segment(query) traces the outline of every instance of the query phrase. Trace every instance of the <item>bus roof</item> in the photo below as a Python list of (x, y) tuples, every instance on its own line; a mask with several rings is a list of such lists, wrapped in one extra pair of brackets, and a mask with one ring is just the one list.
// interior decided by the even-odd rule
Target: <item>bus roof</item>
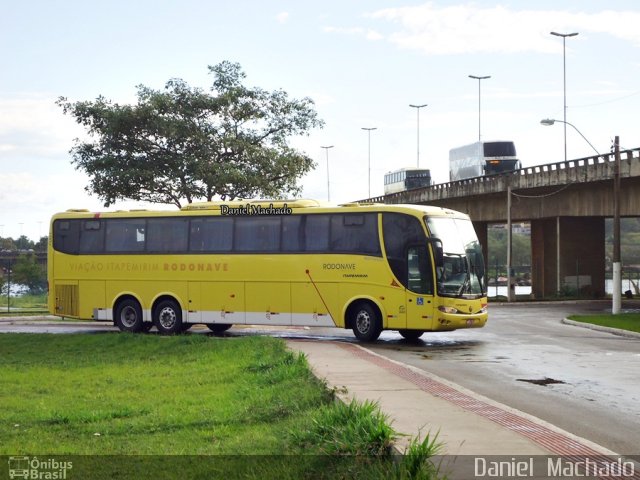
[(505, 143), (514, 144), (514, 141), (510, 140), (481, 140), (483, 141), (478, 141), (468, 144), (456, 147), (450, 149), (450, 152), (453, 152), (459, 150), (474, 148), (478, 148), (479, 145), (490, 144), (500, 143), (505, 144)]
[(413, 171), (430, 172), (430, 169), (426, 168), (414, 167), (404, 167), (388, 172), (385, 175), (401, 172), (406, 171)]
[(92, 212), (86, 209), (72, 209), (54, 214), (52, 219), (65, 218), (116, 218), (180, 216), (213, 215), (221, 215), (222, 207), (237, 208), (251, 206), (264, 208), (289, 209), (291, 214), (310, 213), (334, 213), (339, 212), (346, 213), (369, 212), (402, 212), (412, 214), (419, 213), (434, 216), (448, 216), (460, 218), (468, 218), (468, 214), (441, 207), (412, 204), (390, 204), (353, 202), (338, 205), (310, 199), (280, 200), (263, 200), (244, 200), (201, 202), (186, 205), (180, 209), (167, 210), (136, 209), (99, 212)]

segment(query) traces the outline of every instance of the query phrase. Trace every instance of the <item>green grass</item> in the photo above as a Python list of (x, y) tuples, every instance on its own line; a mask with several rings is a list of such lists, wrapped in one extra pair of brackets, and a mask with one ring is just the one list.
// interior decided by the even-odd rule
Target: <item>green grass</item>
[(8, 454), (12, 452), (93, 454), (105, 452), (112, 454), (280, 454), (284, 449), (284, 437), (294, 418), (327, 403), (329, 396), (324, 386), (310, 375), (303, 358), (286, 351), (283, 342), (263, 337), (245, 338), (231, 341), (199, 335), (166, 338), (153, 335), (102, 334), (96, 335), (0, 335), (0, 391), (12, 393), (0, 400), (0, 452)]
[(636, 313), (626, 313), (628, 314), (609, 315), (605, 314), (601, 315), (574, 315), (567, 317), (572, 320), (607, 327), (621, 329), (640, 333), (640, 314)]
[(313, 419), (309, 428), (293, 435), (299, 445), (307, 446), (318, 449), (324, 454), (333, 455), (357, 455), (382, 456), (390, 454), (395, 432), (389, 425), (388, 417), (381, 412), (375, 403), (370, 402), (358, 403), (353, 401), (348, 404), (338, 403), (329, 408), (321, 409)]
[[(47, 293), (42, 293), (40, 294), (26, 294), (15, 296), (10, 297), (11, 306), (26, 308), (47, 308)], [(6, 295), (0, 299), (0, 304), (4, 299), (4, 305), (6, 305)]]
[[(200, 334), (170, 337), (108, 333), (91, 335), (3, 334), (0, 342), (0, 455), (36, 455), (40, 458), (68, 458), (74, 462), (73, 478), (174, 478), (166, 472), (182, 472), (184, 478), (407, 478), (401, 464), (391, 460), (390, 446), (395, 434), (374, 403), (344, 405), (335, 401), (332, 393), (311, 374), (304, 356), (290, 352), (282, 340), (266, 337), (218, 338)], [(430, 475), (410, 478), (435, 478)]]
[(7, 310), (7, 299), (6, 295), (0, 296), (0, 316), (34, 314), (40, 314), (47, 313), (47, 296), (46, 292), (41, 294), (27, 294), (16, 296), (10, 296), (9, 301), (10, 311)]

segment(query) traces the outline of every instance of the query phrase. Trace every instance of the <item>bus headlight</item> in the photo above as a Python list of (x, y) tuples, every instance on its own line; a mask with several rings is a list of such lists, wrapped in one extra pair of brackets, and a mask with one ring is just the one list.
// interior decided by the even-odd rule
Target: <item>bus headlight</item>
[(457, 309), (453, 307), (449, 306), (439, 306), (438, 309), (441, 312), (448, 314), (455, 314), (459, 313)]

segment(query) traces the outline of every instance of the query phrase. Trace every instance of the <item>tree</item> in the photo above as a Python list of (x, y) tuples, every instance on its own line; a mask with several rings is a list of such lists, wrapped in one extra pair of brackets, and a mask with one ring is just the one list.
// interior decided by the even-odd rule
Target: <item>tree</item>
[(91, 141), (76, 140), (71, 152), (76, 168), (85, 172), (91, 179), (86, 191), (96, 195), (108, 206), (123, 198), (178, 205), (200, 199), (212, 200), (216, 195), (222, 199), (249, 198), (257, 196), (280, 197), (299, 193), (298, 179), (315, 166), (311, 158), (289, 146), (289, 137), (308, 134), (312, 128), (322, 127), (323, 123), (317, 116), (312, 99), (294, 100), (281, 90), (269, 92), (259, 88), (248, 88), (241, 83), (245, 76), (239, 64), (226, 61), (208, 68), (214, 79), (210, 92), (191, 87), (181, 79), (170, 79), (162, 91), (139, 85), (136, 105), (119, 105), (100, 96), (94, 101), (69, 102), (65, 97), (59, 97), (58, 105), (88, 130)]
[(22, 235), (16, 240), (15, 241), (15, 245), (18, 250), (28, 250), (33, 249), (34, 244), (29, 238), (24, 235)]
[(38, 263), (35, 255), (30, 254), (28, 255), (19, 255), (16, 262), (12, 267), (12, 274), (13, 282), (27, 286), (30, 292), (35, 293), (39, 293), (45, 290), (47, 285), (45, 268)]
[(17, 249), (15, 241), (11, 238), (10, 237), (2, 238), (0, 236), (0, 250), (7, 250), (12, 251)]
[(34, 244), (33, 249), (37, 252), (47, 252), (48, 246), (48, 236), (42, 236), (38, 242)]
[[(487, 268), (494, 270), (497, 266), (501, 269), (505, 269), (507, 261), (507, 230), (491, 228), (488, 231), (488, 263)], [(518, 266), (531, 265), (531, 247), (530, 236), (528, 235), (514, 233), (512, 236), (512, 266)]]

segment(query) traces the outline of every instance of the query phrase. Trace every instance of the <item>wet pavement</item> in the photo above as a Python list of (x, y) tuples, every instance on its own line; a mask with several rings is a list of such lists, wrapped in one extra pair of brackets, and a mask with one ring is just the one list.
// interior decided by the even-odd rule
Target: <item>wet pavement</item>
[(606, 304), (592, 302), (583, 304), (539, 304), (490, 306), (490, 322), (482, 330), (464, 330), (441, 334), (425, 334), (419, 343), (409, 345), (400, 340), (372, 345), (372, 351), (440, 376), (478, 393), (545, 420), (572, 433), (624, 454), (637, 454), (640, 441), (640, 338), (624, 337), (564, 324), (561, 319), (573, 313), (595, 313), (607, 308)]
[[(621, 454), (637, 454), (640, 440), (640, 338), (624, 337), (564, 324), (562, 320), (572, 313), (610, 313), (610, 304), (606, 302), (570, 302), (491, 305), (489, 321), (485, 328), (426, 334), (418, 342), (408, 342), (395, 332), (383, 332), (379, 341), (364, 346), (379, 355), (438, 376), (470, 390), (534, 416)], [(351, 331), (327, 328), (238, 326), (228, 331), (228, 336), (269, 335), (286, 339), (358, 344)], [(117, 331), (115, 327), (105, 323), (42, 321), (27, 317), (19, 320), (0, 319), (0, 332), (47, 333), (93, 333)], [(207, 328), (197, 326), (192, 329), (193, 334), (211, 334)], [(628, 308), (638, 309), (637, 304)]]

